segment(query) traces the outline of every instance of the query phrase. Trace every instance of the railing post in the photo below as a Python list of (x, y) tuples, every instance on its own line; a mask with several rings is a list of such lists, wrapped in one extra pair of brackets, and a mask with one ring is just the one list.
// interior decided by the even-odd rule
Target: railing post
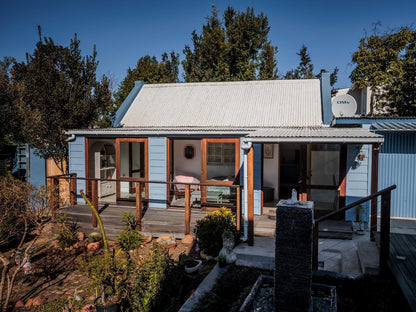
[(313, 242), (312, 261), (312, 268), (315, 270), (319, 269), (318, 268), (318, 257), (319, 249), (318, 251), (319, 241), (319, 223), (317, 222), (314, 223), (313, 236)]
[(381, 213), (380, 236), (380, 256), (379, 260), (380, 272), (383, 276), (388, 270), (387, 262), (389, 258), (390, 238), (390, 212), (391, 194), (391, 190), (381, 195)]
[(136, 229), (140, 231), (141, 231), (142, 227), (141, 220), (142, 222), (142, 187), (141, 182), (136, 182), (136, 225)]
[[(98, 181), (95, 179), (94, 178), (91, 182), (91, 202), (97, 211), (99, 211), (98, 206)], [(92, 225), (93, 227), (97, 227), (97, 219), (94, 213), (92, 213)]]
[(191, 185), (187, 184), (185, 186), (185, 235), (191, 234), (190, 233), (190, 224), (191, 216), (190, 197), (190, 186)]
[[(377, 192), (378, 188), (378, 169), (379, 149), (379, 145), (377, 144), (373, 144), (372, 149), (372, 157), (371, 180), (371, 193), (373, 194)], [(370, 217), (370, 240), (375, 242), (375, 238), (374, 233), (377, 232), (377, 197), (376, 197), (371, 200)]]
[(237, 230), (240, 231), (241, 227), (241, 188), (239, 185), (236, 189), (236, 220)]
[(51, 181), (52, 190), (51, 195), (51, 220), (54, 221), (55, 221), (56, 217), (56, 213), (59, 207), (59, 180), (56, 178), (52, 178)]
[(72, 205), (76, 205), (77, 203), (76, 197), (77, 187), (77, 182), (76, 178), (77, 174), (75, 173), (71, 173), (70, 176), (70, 204)]

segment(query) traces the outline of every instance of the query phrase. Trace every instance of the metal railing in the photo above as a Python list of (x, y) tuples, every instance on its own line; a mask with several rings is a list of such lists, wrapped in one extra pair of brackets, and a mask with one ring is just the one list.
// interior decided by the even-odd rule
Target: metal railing
[[(135, 200), (137, 227), (140, 231), (142, 227), (143, 207), (144, 202), (149, 200), (147, 193), (146, 191), (143, 197), (143, 189), (150, 184), (179, 185), (185, 185), (185, 190), (184, 194), (185, 204), (184, 206), (185, 210), (184, 231), (185, 235), (190, 234), (191, 212), (191, 185), (196, 185), (205, 191), (201, 191), (201, 205), (207, 201), (206, 191), (206, 187), (213, 186), (217, 187), (220, 186), (235, 189), (235, 209), (237, 230), (240, 230), (241, 226), (241, 185), (220, 185), (217, 183), (194, 183), (166, 181), (151, 181), (140, 179), (109, 179), (87, 178), (78, 177), (74, 172), (66, 175), (57, 175), (48, 177), (49, 184), (55, 185), (55, 186), (59, 185), (59, 180), (67, 180), (70, 184), (70, 205), (77, 205), (77, 180), (82, 180), (87, 182), (86, 185), (87, 196), (94, 207), (98, 207), (99, 200), (98, 191), (98, 181), (123, 182), (135, 183)], [(59, 207), (59, 203), (56, 199), (52, 204), (52, 214), (54, 215)], [(96, 217), (92, 213), (92, 224), (95, 228), (97, 224)], [(215, 206), (227, 206), (226, 204), (220, 203)], [(56, 187), (58, 193), (60, 188)]]
[[(379, 257), (380, 271), (383, 275), (387, 269), (387, 261), (389, 256), (390, 238), (390, 217), (391, 195), (392, 190), (396, 189), (396, 185), (393, 185), (382, 190), (365, 197), (346, 206), (314, 220), (315, 221), (313, 236), (313, 252), (312, 265), (315, 270), (318, 268), (318, 257), (319, 235), (319, 225), (322, 221), (346, 211), (369, 200), (377, 200), (377, 196), (381, 196), (381, 212), (380, 235), (380, 252)], [(374, 229), (374, 225), (372, 224), (370, 229)], [(375, 229), (377, 229), (377, 224), (375, 224)], [(373, 233), (369, 234), (373, 236)]]

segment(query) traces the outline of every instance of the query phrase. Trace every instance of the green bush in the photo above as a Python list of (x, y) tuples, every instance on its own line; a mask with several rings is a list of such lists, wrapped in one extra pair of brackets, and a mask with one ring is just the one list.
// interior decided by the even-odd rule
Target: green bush
[(136, 228), (137, 224), (136, 217), (129, 211), (128, 213), (124, 213), (122, 219), (124, 226), (125, 230), (117, 237), (117, 246), (124, 251), (134, 250), (142, 244), (142, 236), (140, 232)]
[(126, 251), (133, 250), (139, 247), (142, 243), (142, 238), (143, 238), (140, 232), (136, 230), (126, 230), (121, 233), (117, 238), (117, 246), (123, 250), (124, 251)]
[(73, 246), (78, 240), (77, 234), (79, 229), (79, 226), (78, 226), (76, 221), (72, 219), (65, 214), (63, 215), (58, 216), (57, 221), (57, 222), (59, 226), (59, 232), (57, 237), (58, 245), (59, 247), (63, 248), (67, 248)]
[(219, 253), (222, 248), (222, 233), (227, 230), (233, 233), (237, 245), (241, 233), (237, 230), (235, 217), (229, 209), (228, 211), (225, 207), (221, 207), (220, 209), (208, 214), (200, 220), (198, 220), (194, 231), (197, 236), (199, 241), (199, 245), (202, 250), (209, 255), (215, 256)]

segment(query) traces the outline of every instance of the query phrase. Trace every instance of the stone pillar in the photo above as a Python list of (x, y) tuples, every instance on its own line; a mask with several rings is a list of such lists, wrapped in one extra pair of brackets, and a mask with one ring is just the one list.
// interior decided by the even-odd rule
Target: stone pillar
[(312, 252), (313, 230), (313, 202), (305, 201), (297, 202), (293, 204), (285, 200), (280, 200), (277, 206), (276, 215), (275, 260), (275, 311), (312, 311), (311, 291), (312, 275)]

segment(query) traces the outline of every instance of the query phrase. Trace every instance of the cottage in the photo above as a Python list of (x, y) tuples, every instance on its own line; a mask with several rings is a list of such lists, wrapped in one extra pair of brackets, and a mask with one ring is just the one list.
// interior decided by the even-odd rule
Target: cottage
[[(323, 74), (321, 79), (163, 84), (149, 85), (138, 82), (117, 112), (114, 127), (105, 129), (82, 129), (69, 131), (69, 171), (82, 177), (103, 179), (99, 183), (99, 196), (101, 200), (125, 201), (135, 197), (134, 181), (174, 181), (186, 183), (202, 183), (192, 190), (192, 201), (199, 202), (201, 207), (235, 204), (239, 198), (234, 185), (242, 185), (242, 201), (245, 230), (245, 238), (252, 238), (253, 214), (262, 215), (265, 203), (290, 197), (292, 189), (296, 189), (300, 199), (315, 201), (315, 214), (322, 215), (345, 205), (348, 197), (357, 195), (356, 190), (361, 189), (359, 196), (364, 197), (371, 193), (372, 172), (378, 172), (372, 157), (378, 156), (374, 152), (383, 141), (383, 136), (363, 128), (346, 127), (338, 128), (332, 127), (331, 93), (328, 74)], [(174, 204), (181, 191), (178, 186), (145, 182), (144, 195), (148, 202), (149, 207), (167, 209)], [(77, 180), (77, 190), (85, 189), (85, 180)], [(114, 178), (118, 181), (104, 181)]]

